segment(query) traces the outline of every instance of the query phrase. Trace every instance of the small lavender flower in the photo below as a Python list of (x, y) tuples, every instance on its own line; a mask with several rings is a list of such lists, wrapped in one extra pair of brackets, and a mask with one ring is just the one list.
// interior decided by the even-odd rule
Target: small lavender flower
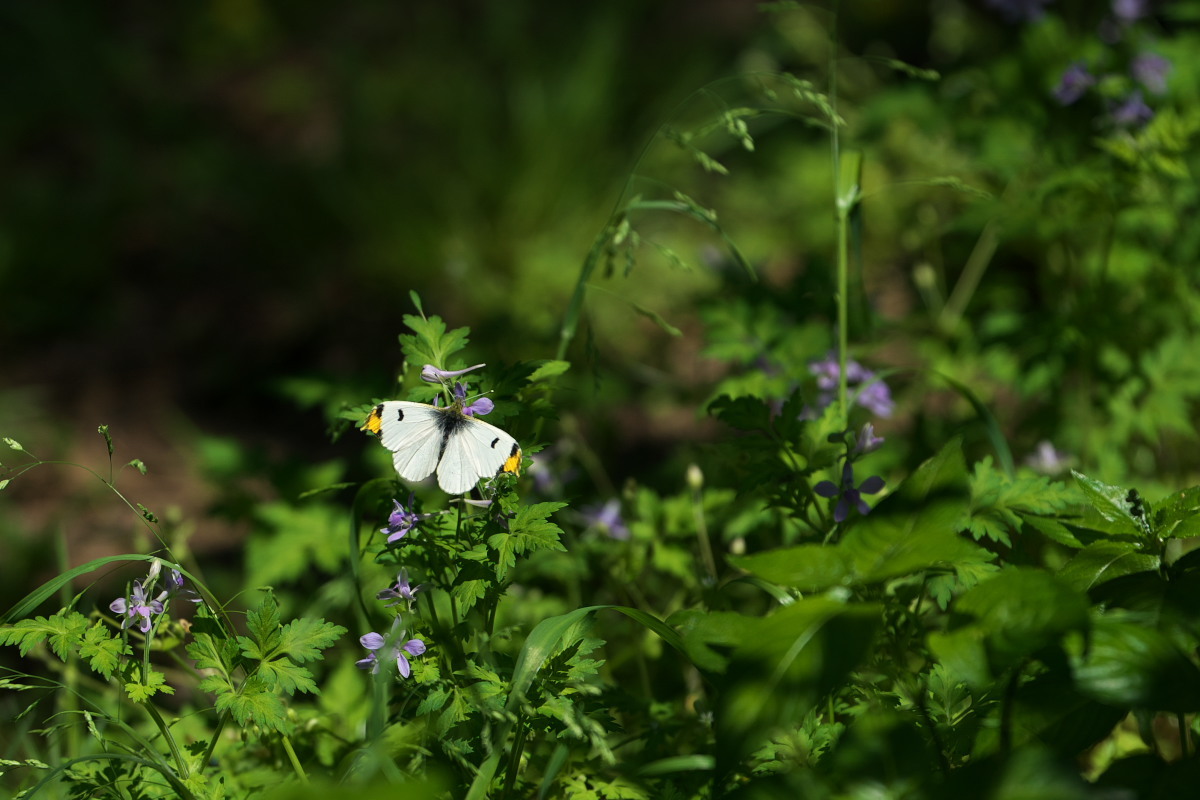
[(387, 647), (384, 657), (395, 659), (399, 674), (406, 679), (411, 675), (411, 666), (407, 656), (419, 656), (426, 652), (427, 647), (421, 639), (417, 638), (410, 639), (402, 645), (396, 643), (404, 634), (403, 630), (398, 630), (399, 618), (393, 626), (390, 639), (393, 643), (389, 645), (389, 640), (379, 633), (371, 632), (360, 637), (360, 644), (369, 651), (366, 657), (355, 663), (361, 669), (369, 669), (372, 674), (378, 674), (380, 667), (380, 651)]
[(1065, 106), (1075, 103), (1096, 83), (1096, 78), (1090, 73), (1082, 62), (1073, 62), (1064, 72), (1057, 87), (1054, 91), (1054, 96), (1059, 103)]
[(479, 364), (459, 370), (442, 370), (430, 364), (427, 364), (422, 367), (421, 378), (424, 382), (435, 383), (442, 383), (471, 371), (483, 368), (486, 364)]
[(582, 510), (582, 514), (589, 527), (596, 527), (613, 539), (628, 540), (631, 534), (620, 513), (621, 504), (619, 500), (614, 498), (601, 505), (594, 505)]
[(152, 615), (162, 614), (164, 607), (162, 602), (167, 596), (167, 592), (162, 592), (155, 600), (148, 600), (141, 581), (134, 580), (129, 599), (122, 597), (114, 600), (109, 606), (110, 610), (119, 615), (125, 615), (121, 627), (125, 628), (136, 619), (140, 619), (138, 626), (141, 633), (148, 633), (153, 625)]
[(1153, 94), (1160, 95), (1166, 92), (1167, 85), (1166, 80), (1171, 68), (1171, 64), (1169, 60), (1157, 54), (1151, 53), (1142, 53), (1135, 57), (1131, 66), (1131, 72), (1134, 78)]
[(461, 407), (462, 413), (467, 416), (471, 416), (478, 415), (482, 416), (489, 413), (494, 409), (494, 405), (493, 401), (486, 397), (481, 397), (469, 404), (465, 402), (468, 394), (469, 385), (463, 384), (456, 382), (454, 386), (454, 394), (457, 402)]
[(1044, 6), (1053, 0), (984, 0), (984, 4), (998, 13), (1011, 23), (1029, 22), (1040, 18), (1045, 12)]
[(1116, 126), (1125, 128), (1143, 126), (1153, 118), (1154, 112), (1144, 101), (1141, 91), (1134, 91), (1111, 111), (1111, 120)]
[(1064, 472), (1070, 465), (1073, 460), (1069, 455), (1056, 449), (1051, 442), (1044, 440), (1038, 443), (1034, 453), (1026, 457), (1025, 464), (1040, 473), (1053, 476)]
[(886, 440), (882, 437), (877, 437), (874, 433), (874, 428), (872, 423), (865, 423), (855, 440), (854, 446), (852, 450), (852, 455), (864, 455), (873, 452), (881, 447)]
[(414, 587), (410, 585), (407, 569), (401, 569), (394, 585), (378, 592), (377, 599), (391, 599), (396, 602), (388, 603), (385, 607), (395, 606), (402, 602), (406, 602), (410, 608), (416, 594), (423, 589), (425, 585), (418, 585)]
[(1149, 4), (1148, 0), (1113, 0), (1112, 5), (1112, 10), (1115, 17), (1121, 22), (1125, 24), (1130, 24), (1149, 14)]
[(379, 531), (387, 535), (387, 543), (392, 543), (398, 541), (408, 534), (418, 522), (436, 515), (437, 514), (418, 514), (411, 511), (414, 499), (414, 494), (410, 493), (407, 510), (399, 501), (394, 499), (394, 508), (389, 516), (387, 525)]
[(874, 475), (865, 480), (855, 489), (852, 463), (848, 459), (844, 466), (840, 487), (830, 481), (821, 481), (812, 488), (819, 496), (827, 498), (840, 497), (834, 512), (834, 522), (842, 523), (848, 516), (852, 505), (863, 515), (870, 513), (870, 507), (860, 495), (864, 494), (873, 495), (882, 490), (885, 484), (884, 479)]
[(181, 596), (190, 602), (197, 603), (201, 602), (202, 600), (196, 591), (191, 589), (184, 589), (185, 581), (181, 572), (177, 569), (172, 569), (166, 582), (167, 588), (165, 594), (168, 597)]

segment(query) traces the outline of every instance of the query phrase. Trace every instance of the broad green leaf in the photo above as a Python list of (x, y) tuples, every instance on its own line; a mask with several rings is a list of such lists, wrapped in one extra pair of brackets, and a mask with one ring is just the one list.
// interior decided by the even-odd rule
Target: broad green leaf
[(1188, 538), (1200, 536), (1200, 487), (1192, 487), (1178, 492), (1158, 502), (1154, 515), (1154, 528), (1157, 535), (1163, 537)]
[(727, 557), (728, 563), (773, 583), (796, 588), (802, 591), (820, 591), (846, 583), (849, 579), (850, 571), (846, 558), (839, 548), (816, 544), (804, 544), (792, 547), (782, 548), (749, 555)]
[(88, 625), (87, 619), (80, 613), (73, 611), (62, 611), (49, 617), (40, 617), (20, 620), (11, 627), (0, 629), (0, 644), (19, 645), (19, 652), (23, 657), (36, 645), (44, 641), (48, 643), (50, 649), (64, 662), (70, 653), (81, 644)]
[(1160, 565), (1160, 557), (1139, 550), (1134, 543), (1108, 541), (1098, 541), (1089, 545), (1077, 553), (1057, 574), (1058, 578), (1073, 589), (1086, 592), (1093, 587), (1126, 575), (1158, 569)]
[(1137, 521), (1130, 512), (1130, 506), (1128, 501), (1129, 491), (1121, 487), (1107, 484), (1089, 477), (1072, 469), (1072, 474), (1093, 508), (1105, 519), (1118, 525), (1121, 532), (1137, 536), (1141, 535), (1142, 531)]
[(545, 518), (568, 504), (559, 502), (546, 502), (522, 506), (514, 519), (510, 520), (507, 530), (494, 534), (488, 538), (488, 544), (497, 554), (495, 567), (497, 580), (502, 581), (506, 580), (508, 572), (515, 565), (517, 556), (541, 550), (565, 551), (561, 542), (562, 530), (557, 525)]
[(308, 670), (293, 663), (284, 657), (261, 661), (255, 674), (261, 679), (266, 687), (270, 689), (278, 689), (289, 694), (293, 694), (298, 691), (314, 694), (319, 693), (319, 689), (312, 678), (312, 673)]
[(732, 398), (723, 394), (708, 405), (708, 412), (735, 429), (747, 431), (769, 431), (772, 413), (766, 402), (756, 397), (747, 396)]
[(993, 679), (988, 661), (984, 630), (974, 625), (948, 632), (933, 631), (928, 636), (929, 647), (948, 673), (955, 678), (963, 681), (973, 688), (986, 690), (992, 685)]
[(243, 727), (253, 724), (281, 731), (287, 730), (286, 712), (281, 699), (259, 680), (251, 678), (244, 682), (237, 692), (218, 695), (215, 708), (222, 711), (228, 710), (238, 724)]
[(1101, 617), (1095, 621), (1087, 649), (1073, 664), (1075, 678), (1081, 691), (1101, 701), (1121, 706), (1171, 712), (1200, 712), (1200, 669), (1161, 632), (1134, 622)]
[(259, 659), (266, 658), (274, 654), (281, 640), (281, 626), (277, 600), (271, 592), (266, 592), (258, 607), (247, 612), (247, 625), (253, 641), (243, 637), (238, 637), (243, 652), (247, 657)]
[(747, 630), (748, 617), (734, 612), (718, 611), (705, 612), (697, 609), (688, 609), (672, 615), (668, 621), (680, 632), (685, 650), (690, 660), (699, 668), (708, 672), (724, 673), (728, 666), (730, 652), (741, 642)]
[(313, 660), (321, 657), (321, 651), (332, 646), (339, 638), (348, 632), (346, 628), (320, 619), (302, 618), (291, 621), (283, 626), (280, 633), (280, 643), (277, 650), (299, 663)]
[[(1088, 602), (1085, 596), (1041, 570), (1008, 568), (963, 594), (952, 607), (957, 625), (945, 634), (930, 634), (931, 649), (943, 659), (945, 664), (973, 686), (981, 688), (1003, 672), (1046, 647), (1057, 644), (1067, 632), (1086, 630), (1088, 623)], [(986, 665), (980, 663), (977, 641), (982, 644), (986, 657)]]

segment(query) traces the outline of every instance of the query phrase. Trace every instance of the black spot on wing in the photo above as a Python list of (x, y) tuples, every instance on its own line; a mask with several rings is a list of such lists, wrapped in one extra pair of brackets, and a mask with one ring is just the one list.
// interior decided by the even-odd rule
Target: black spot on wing
[(397, 409), (397, 421), (403, 421), (404, 417), (404, 411), (402, 406)]
[(494, 449), (497, 444), (499, 441), (499, 437), (495, 437), (490, 444), (490, 448)]

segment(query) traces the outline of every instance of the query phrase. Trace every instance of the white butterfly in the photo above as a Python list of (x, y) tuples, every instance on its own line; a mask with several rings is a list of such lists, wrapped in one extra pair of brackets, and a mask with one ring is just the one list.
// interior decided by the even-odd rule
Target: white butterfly
[(461, 402), (444, 408), (410, 401), (387, 401), (374, 407), (362, 429), (378, 435), (383, 446), (392, 452), (395, 469), (402, 478), (411, 481), (423, 480), (436, 470), (439, 486), (449, 494), (464, 494), (471, 490), (480, 479), (492, 477), (502, 472), (519, 474), (522, 452), (515, 438), (496, 427), (463, 413)]

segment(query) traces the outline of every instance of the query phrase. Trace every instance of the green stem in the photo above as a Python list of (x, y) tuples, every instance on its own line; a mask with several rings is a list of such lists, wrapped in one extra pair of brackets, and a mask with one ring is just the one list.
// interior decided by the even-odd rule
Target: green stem
[(207, 748), (199, 765), (199, 770), (203, 771), (206, 766), (211, 762), (217, 743), (225, 725), (229, 718), (227, 713), (222, 712), (219, 716), (216, 726), (212, 734)]
[(289, 737), (285, 734), (281, 734), (282, 743), (294, 770), (297, 775), (303, 783), (307, 784), (309, 781), (305, 772), (294, 750)]
[(147, 700), (143, 705), (149, 715), (153, 719), (169, 749), (176, 764), (176, 768), (181, 778), (185, 781), (189, 776), (189, 770), (186, 762), (183, 757), (173, 736), (158, 710)]
[(1179, 734), (1181, 753), (1181, 760), (1185, 760), (1189, 758), (1188, 747), (1189, 730), (1184, 712), (1176, 712), (1176, 717)]
[(517, 733), (510, 754), (502, 797), (506, 800), (512, 796), (512, 792), (515, 785), (528, 728), (524, 723), (524, 714), (518, 716), (517, 723)]

